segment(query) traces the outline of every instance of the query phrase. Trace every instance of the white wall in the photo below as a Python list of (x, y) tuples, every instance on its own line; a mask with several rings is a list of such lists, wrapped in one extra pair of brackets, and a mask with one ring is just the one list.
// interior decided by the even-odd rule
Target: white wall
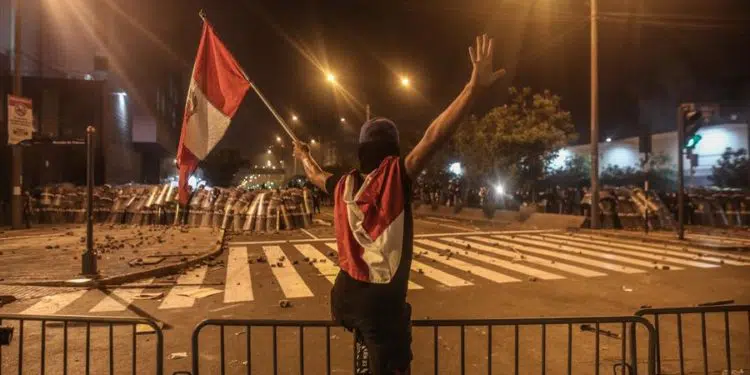
[[(703, 137), (696, 147), (694, 151), (698, 156), (698, 165), (693, 172), (694, 182), (701, 184), (706, 183), (706, 177), (711, 175), (711, 170), (727, 147), (737, 150), (741, 148), (748, 149), (748, 124), (731, 123), (719, 125), (705, 126), (697, 132)], [(617, 165), (623, 168), (630, 166), (636, 168), (640, 168), (639, 139), (635, 137), (599, 143), (599, 166), (601, 171), (609, 165)], [(676, 169), (677, 165), (677, 135), (675, 130), (674, 132), (652, 134), (652, 155), (658, 155), (662, 154), (667, 156), (672, 167)], [(590, 145), (578, 145), (565, 148), (560, 151), (558, 158), (552, 162), (551, 168), (556, 169), (565, 165), (565, 160), (575, 155), (588, 157)], [(690, 176), (690, 164), (686, 157), (684, 164), (686, 176)]]

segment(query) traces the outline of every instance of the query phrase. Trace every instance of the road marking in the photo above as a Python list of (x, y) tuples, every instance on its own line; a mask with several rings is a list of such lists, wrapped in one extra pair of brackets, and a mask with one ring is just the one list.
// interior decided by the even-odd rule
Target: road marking
[[(651, 268), (655, 267), (661, 268), (666, 265), (658, 262), (657, 263), (612, 254), (611, 253), (628, 255), (641, 256), (641, 253), (633, 251), (615, 249), (591, 245), (589, 246), (571, 241), (565, 241), (557, 240), (547, 237), (541, 237), (542, 241), (536, 241), (534, 236), (523, 235), (522, 238), (515, 238), (511, 240), (533, 245), (546, 246), (550, 247), (557, 245), (556, 249), (576, 253), (580, 253), (594, 257), (598, 257), (644, 267)], [(670, 269), (675, 270), (682, 270), (683, 268), (670, 265)], [(654, 256), (655, 260), (661, 258)]]
[(566, 277), (540, 270), (520, 264), (480, 254), (473, 251), (469, 252), (464, 247), (463, 249), (429, 240), (417, 240), (418, 243), (430, 246), (437, 249), (448, 249), (457, 253), (462, 256), (477, 260), (481, 262), (493, 265), (538, 278), (544, 280), (564, 279)]
[[(727, 264), (738, 265), (750, 265), (750, 256), (745, 256), (730, 252), (706, 250), (689, 246), (658, 243), (650, 243), (638, 240), (631, 240), (619, 238), (615, 239), (610, 237), (582, 234), (574, 237), (590, 241), (600, 241), (611, 242), (616, 245), (624, 247), (633, 248), (639, 250), (643, 247), (645, 247), (661, 252), (666, 253), (670, 250), (675, 250), (668, 253), (672, 255), (689, 258), (693, 259), (695, 255), (703, 255), (700, 259), (718, 262), (723, 259)], [(707, 257), (704, 255), (712, 255), (716, 258)], [(733, 263), (726, 262), (733, 259)], [(633, 244), (631, 245), (621, 245), (623, 244)], [(558, 233), (559, 236), (565, 236)]]
[(300, 228), (301, 231), (313, 239), (318, 240), (319, 238), (303, 228)]
[[(579, 242), (624, 248), (638, 251), (642, 253), (649, 253), (659, 255), (661, 260), (673, 263), (702, 268), (713, 268), (718, 267), (720, 265), (689, 260), (697, 256), (697, 254), (685, 252), (681, 252), (659, 249), (650, 246), (644, 243), (639, 244), (638, 246), (625, 244), (619, 241), (607, 241), (588, 239), (576, 236), (567, 239), (572, 239)], [(700, 260), (720, 262), (721, 259), (709, 257), (701, 257)], [(565, 236), (551, 236), (555, 238), (565, 239)], [(724, 261), (728, 263), (729, 259)]]
[[(339, 267), (337, 266), (320, 251), (312, 245), (309, 244), (295, 245), (294, 247), (304, 256), (310, 259), (314, 259), (317, 261), (311, 264), (332, 284), (334, 283), (339, 271)], [(321, 259), (325, 259), (327, 262), (320, 262)]]
[[(507, 235), (524, 234), (553, 233), (561, 233), (560, 230), (552, 229), (554, 230), (530, 230), (508, 231), (463, 232), (445, 233), (421, 234), (414, 235), (414, 238), (428, 238), (450, 236), (475, 235), (509, 234)], [(262, 245), (276, 245), (292, 243), (305, 243), (328, 242), (336, 241), (336, 238), (320, 238), (316, 239), (305, 239), (283, 240), (248, 241), (238, 241), (228, 242), (229, 246)]]
[[(535, 257), (527, 254), (523, 254), (525, 262), (542, 265), (547, 267), (556, 269), (585, 277), (593, 277), (604, 276), (607, 274), (604, 273), (558, 262), (553, 262), (547, 259)], [(463, 246), (470, 245), (474, 248), (493, 253), (499, 255), (514, 258), (518, 257), (517, 253), (513, 251), (500, 249), (493, 246), (487, 246), (474, 242), (464, 241), (454, 238), (447, 238), (443, 240)], [(476, 237), (472, 237), (474, 240)]]
[(44, 297), (38, 302), (21, 312), (21, 314), (28, 315), (51, 315), (56, 313), (64, 308), (85, 294), (88, 291), (84, 289), (72, 292), (58, 294)]
[[(410, 280), (409, 279), (408, 285), (408, 289), (411, 290), (420, 290), (424, 289), (422, 286)], [(338, 252), (337, 244), (333, 242), (329, 242), (325, 244), (334, 251)]]
[[(111, 291), (111, 295), (108, 295), (89, 311), (93, 313), (104, 312), (113, 312), (126, 310), (136, 297), (142, 293), (145, 288), (119, 288)], [(154, 278), (150, 278), (145, 280), (124, 284), (124, 286), (133, 285), (144, 285), (151, 284), (154, 280)]]
[[(507, 245), (539, 255), (559, 258), (568, 261), (601, 268), (613, 271), (631, 274), (634, 273), (641, 273), (645, 272), (644, 270), (602, 261), (570, 254), (567, 252), (563, 253), (558, 251), (526, 246), (515, 243)], [(471, 238), (486, 243), (496, 244), (498, 242), (489, 239)], [(514, 238), (506, 236), (493, 236), (494, 238), (501, 239), (508, 241), (515, 241)]]
[(431, 224), (443, 227), (455, 229), (459, 230), (463, 230), (469, 232), (477, 232), (477, 230), (473, 228), (466, 227), (455, 225), (437, 222), (432, 221), (424, 219), (415, 219), (417, 220), (425, 222)]
[(449, 287), (455, 287), (473, 285), (470, 281), (460, 278), (415, 260), (412, 260), (412, 270)]
[(276, 264), (281, 263), (282, 267), (272, 267), (271, 270), (278, 282), (286, 298), (291, 298), (312, 297), (313, 294), (301, 277), (295, 268), (287, 258), (279, 246), (263, 246), (263, 250), (270, 264)]
[(521, 280), (478, 266), (474, 265), (452, 257), (449, 258), (441, 256), (436, 251), (416, 246), (414, 246), (414, 250), (420, 252), (421, 256), (460, 270), (489, 280), (498, 283), (520, 282)]
[[(199, 268), (193, 269), (182, 275), (177, 280), (177, 285), (173, 287), (157, 309), (161, 309), (188, 308), (194, 306), (195, 298), (186, 296), (181, 294), (193, 293), (201, 288), (200, 284), (204, 281), (208, 268), (204, 266)], [(178, 284), (192, 284), (182, 286)]]
[(248, 266), (248, 258), (247, 247), (231, 247), (229, 252), (226, 273), (224, 297), (223, 302), (228, 303), (247, 301), (252, 301), (254, 298), (250, 270)]

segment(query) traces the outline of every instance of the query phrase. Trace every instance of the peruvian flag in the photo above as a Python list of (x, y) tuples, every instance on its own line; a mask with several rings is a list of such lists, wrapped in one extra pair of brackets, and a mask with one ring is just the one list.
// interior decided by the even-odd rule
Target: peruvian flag
[(250, 87), (250, 83), (238, 63), (217, 36), (209, 23), (204, 21), (202, 34), (191, 77), (177, 155), (177, 162), (180, 170), (179, 181), (179, 204), (187, 204), (189, 196), (188, 187), (188, 179), (195, 170), (199, 161), (204, 159), (222, 138), (247, 91)]
[(404, 210), (406, 202), (400, 159), (396, 157), (387, 157), (378, 168), (364, 178), (355, 170), (341, 178), (336, 186), (334, 194), (334, 226), (337, 236), (338, 257), (340, 269), (356, 280), (378, 284), (388, 284), (395, 275), (401, 262), (403, 248), (405, 216)]

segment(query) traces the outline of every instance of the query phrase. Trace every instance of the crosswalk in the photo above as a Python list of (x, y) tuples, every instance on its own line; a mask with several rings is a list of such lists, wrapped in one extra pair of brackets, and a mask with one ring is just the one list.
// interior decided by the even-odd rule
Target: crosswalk
[[(566, 279), (603, 277), (619, 274), (637, 275), (652, 272), (677, 271), (692, 268), (706, 269), (727, 266), (750, 267), (750, 256), (665, 243), (646, 243), (633, 239), (588, 233), (570, 233), (559, 231), (522, 232), (524, 233), (482, 232), (420, 236), (414, 240), (414, 256), (409, 289), (416, 293), (438, 290), (481, 287), (488, 284), (509, 284), (529, 281), (552, 282)], [(160, 295), (155, 307), (159, 310), (189, 309), (207, 299), (211, 304), (256, 303), (263, 298), (298, 299), (327, 294), (338, 273), (336, 244), (330, 239), (316, 239), (304, 242), (232, 243), (226, 254), (226, 268), (202, 266), (180, 275), (172, 287), (152, 288)], [(140, 299), (154, 279), (147, 279), (104, 293), (98, 290), (79, 290), (42, 297), (19, 313), (26, 314), (57, 314), (89, 296), (86, 304), (88, 313), (106, 313), (122, 311)], [(216, 272), (223, 272), (220, 278), (223, 282), (208, 282), (213, 276)], [(270, 284), (275, 288), (262, 290), (262, 284)]]

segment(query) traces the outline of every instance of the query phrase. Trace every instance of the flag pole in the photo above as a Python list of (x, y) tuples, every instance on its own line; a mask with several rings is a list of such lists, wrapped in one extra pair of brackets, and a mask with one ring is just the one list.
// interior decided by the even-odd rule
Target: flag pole
[[(276, 111), (270, 103), (261, 92), (258, 88), (249, 78), (242, 67), (238, 63), (238, 67), (245, 79), (264, 104), (275, 118), (281, 126), (294, 142), (299, 142), (299, 140), (296, 136), (291, 130), (288, 125), (280, 115)], [(208, 23), (205, 12), (202, 8), (199, 12), (199, 16), (204, 22)]]

